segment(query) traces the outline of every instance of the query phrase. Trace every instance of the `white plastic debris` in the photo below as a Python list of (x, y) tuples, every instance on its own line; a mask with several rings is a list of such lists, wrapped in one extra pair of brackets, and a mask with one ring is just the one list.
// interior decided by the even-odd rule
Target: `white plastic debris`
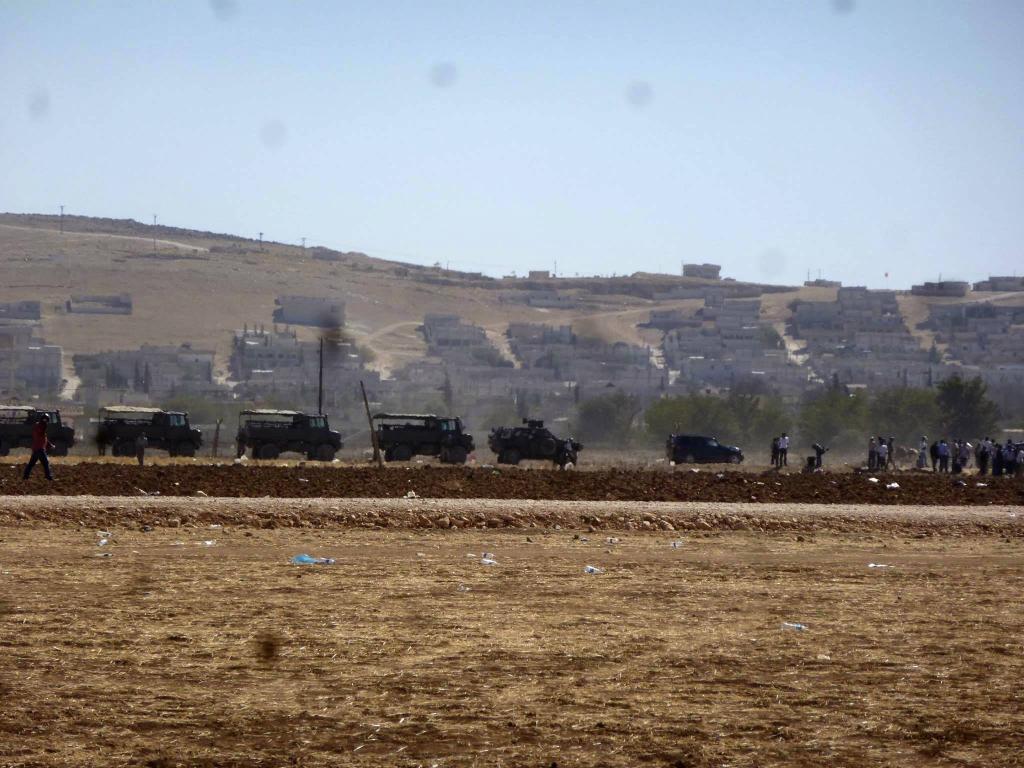
[(871, 478), (868, 478), (868, 482), (874, 483), (878, 483), (879, 482), (878, 478), (873, 477), (869, 477)]
[(216, 545), (216, 541), (214, 540), (206, 540), (199, 542), (199, 545), (202, 546), (211, 547)]
[(897, 490), (901, 487), (900, 486), (897, 482), (893, 482), (886, 485), (886, 488), (892, 490)]
[(419, 498), (417, 493), (415, 491), (411, 490), (405, 494), (405, 498), (412, 499)]
[(498, 565), (497, 561), (491, 558), (485, 558), (487, 557), (481, 559), (481, 564), (487, 566), (494, 566)]
[(782, 622), (782, 628), (786, 630), (801, 631), (806, 631), (808, 628), (808, 626), (801, 623), (795, 622)]
[(892, 568), (893, 566), (889, 564), (875, 563), (869, 563), (868, 566), (870, 568)]
[(670, 542), (670, 545), (672, 549), (677, 549), (682, 547), (683, 546), (683, 542), (678, 540)]
[(592, 565), (587, 565), (583, 569), (584, 573), (593, 575), (597, 574), (601, 574), (605, 573), (605, 569), (600, 568)]

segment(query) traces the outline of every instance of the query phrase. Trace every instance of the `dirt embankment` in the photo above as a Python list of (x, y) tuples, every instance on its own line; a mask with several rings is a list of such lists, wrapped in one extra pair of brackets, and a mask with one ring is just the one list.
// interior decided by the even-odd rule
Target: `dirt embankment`
[(1000, 537), (1006, 540), (1024, 540), (1024, 511), (1019, 507), (968, 507), (789, 504), (740, 505), (710, 502), (548, 501), (476, 499), (262, 499), (157, 497), (23, 497), (0, 500), (0, 527), (62, 527), (152, 532), (163, 529), (201, 530), (205, 539), (211, 527), (254, 530), (297, 529), (439, 530), (571, 531), (582, 540), (604, 541), (606, 534), (630, 532), (661, 532), (667, 535), (715, 535), (720, 532), (783, 533), (848, 533), (927, 539), (934, 537)]
[(421, 498), (465, 498), (616, 501), (705, 501), (743, 503), (785, 502), (797, 503), (905, 505), (1010, 505), (1024, 503), (1024, 483), (1021, 479), (939, 475), (915, 472), (880, 474), (874, 480), (862, 474), (821, 474), (817, 475), (677, 470), (610, 469), (586, 472), (429, 466), (376, 468), (364, 467), (175, 464), (140, 468), (129, 464), (79, 463), (56, 466), (57, 482), (47, 483), (39, 472), (27, 482), (21, 479), (18, 465), (0, 469), (0, 495), (43, 494), (47, 495), (178, 496), (312, 498), (397, 498), (412, 493)]

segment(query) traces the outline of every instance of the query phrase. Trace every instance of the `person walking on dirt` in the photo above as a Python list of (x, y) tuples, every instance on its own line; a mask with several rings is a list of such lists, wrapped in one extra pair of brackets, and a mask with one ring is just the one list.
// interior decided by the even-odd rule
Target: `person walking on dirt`
[(949, 465), (950, 449), (946, 439), (939, 440), (938, 449), (939, 473), (949, 473)]
[(43, 413), (35, 424), (32, 431), (31, 455), (23, 473), (23, 479), (28, 480), (34, 467), (37, 462), (41, 463), (47, 480), (52, 482), (53, 478), (48, 458), (47, 450), (55, 447), (48, 440), (47, 431), (49, 423), (49, 416)]
[(919, 445), (917, 463), (917, 469), (926, 469), (928, 462), (928, 447), (927, 436), (922, 436)]
[(139, 466), (144, 466), (145, 452), (148, 445), (148, 439), (144, 433), (140, 432), (135, 441), (135, 448), (137, 461)]
[(788, 450), (790, 441), (788, 435), (784, 431), (779, 440), (779, 467), (784, 466), (788, 466)]
[(894, 438), (890, 436), (888, 439), (886, 444), (887, 448), (886, 453), (887, 457), (886, 464), (886, 468), (896, 469), (896, 460)]
[(986, 475), (988, 471), (991, 454), (991, 442), (988, 437), (978, 443), (977, 464), (980, 475)]
[(771, 463), (773, 467), (779, 466), (779, 442), (780, 438), (777, 436), (771, 440)]
[(931, 463), (933, 472), (936, 472), (939, 458), (939, 444), (937, 440), (931, 444), (929, 451)]
[(868, 470), (871, 471), (875, 470), (877, 465), (877, 444), (875, 438), (871, 437), (869, 440), (868, 449)]

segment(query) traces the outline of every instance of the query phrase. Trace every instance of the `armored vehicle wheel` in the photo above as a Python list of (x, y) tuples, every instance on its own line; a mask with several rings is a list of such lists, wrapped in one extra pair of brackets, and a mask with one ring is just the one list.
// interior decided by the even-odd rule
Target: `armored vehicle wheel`
[(335, 448), (329, 444), (325, 443), (318, 446), (315, 450), (315, 459), (321, 461), (332, 461), (335, 457)]
[(9, 446), (6, 443), (0, 442), (0, 456), (6, 456), (9, 454), (10, 450)]
[(505, 450), (499, 458), (499, 462), (513, 465), (517, 465), (521, 460), (521, 456), (518, 450), (509, 448)]
[(195, 456), (196, 450), (194, 444), (182, 442), (177, 444), (176, 449), (177, 456), (190, 457)]
[(120, 457), (123, 456), (128, 456), (132, 454), (132, 448), (131, 444), (125, 441), (116, 441), (112, 447), (112, 455)]
[(397, 445), (392, 448), (392, 461), (408, 461), (413, 457), (412, 449), (406, 445)]
[(465, 464), (468, 457), (467, 451), (460, 446), (449, 447), (446, 456), (441, 459), (447, 463), (456, 464)]
[(685, 463), (695, 463), (695, 458), (692, 453), (688, 453), (684, 456), (683, 461)]
[(266, 444), (259, 447), (258, 454), (258, 459), (270, 460), (278, 458), (279, 454), (279, 451), (276, 445), (270, 444)]
[(730, 457), (729, 462), (730, 463), (737, 464), (741, 463), (741, 458), (739, 455), (735, 454)]
[(557, 447), (556, 441), (552, 438), (544, 438), (540, 442), (538, 447), (541, 455), (545, 457), (553, 457), (556, 451)]

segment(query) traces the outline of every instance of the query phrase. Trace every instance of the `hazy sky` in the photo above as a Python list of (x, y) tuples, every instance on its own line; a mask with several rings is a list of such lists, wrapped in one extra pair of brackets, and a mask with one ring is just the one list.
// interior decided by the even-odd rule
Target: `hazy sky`
[(939, 276), (972, 279), (1019, 270), (1024, 242), (1024, 3), (1019, 0), (668, 1), (342, 2), (58, 2), (2, 0), (0, 18), (0, 211), (72, 213), (135, 219), (238, 234), (364, 251), (373, 255), (498, 274), (557, 266), (560, 274), (679, 270), (680, 261), (714, 261), (738, 279), (801, 282), (808, 270), (855, 284), (896, 287)]

